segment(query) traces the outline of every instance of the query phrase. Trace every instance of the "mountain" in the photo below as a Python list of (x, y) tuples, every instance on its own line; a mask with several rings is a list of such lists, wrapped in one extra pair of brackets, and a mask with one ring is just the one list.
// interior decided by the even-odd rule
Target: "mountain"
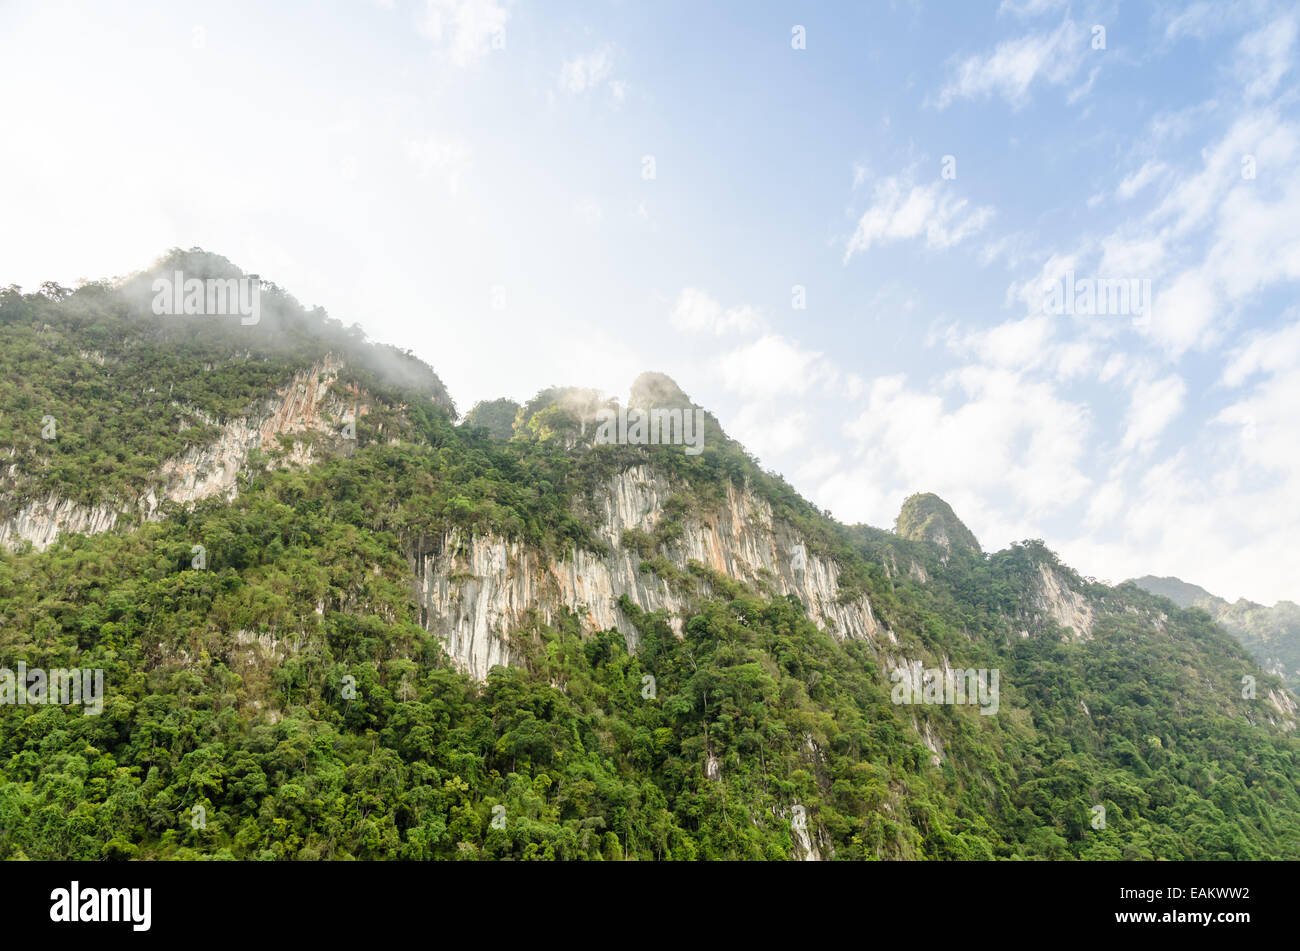
[[(1300, 746), (1296, 700), (1202, 610), (1181, 608), (1130, 583), (1111, 588), (1082, 578), (1035, 540), (986, 555), (949, 506), (933, 495), (909, 498), (893, 531), (835, 522), (759, 463), (669, 377), (649, 373), (634, 381), (627, 407), (591, 389), (552, 386), (522, 404), (488, 400), (461, 418), (434, 371), (410, 354), (379, 346), (265, 283), (261, 318), (156, 316), (148, 294), (160, 273), (238, 274), (228, 262), (195, 249), (121, 281), (0, 293), (0, 435), (7, 460), (0, 500), (0, 855), (6, 858), (475, 859), (1148, 859), (1300, 857)], [(102, 688), (70, 696), (64, 671), (102, 674)], [(45, 703), (58, 682), (66, 704)]]
[(291, 458), (304, 462), (351, 445), (343, 431), (365, 416), (376, 434), (399, 437), (418, 415), (400, 401), (414, 398), (421, 414), (436, 407), (454, 415), (455, 408), (436, 373), (408, 353), (365, 342), (359, 328), (346, 329), (319, 309), (308, 311), (272, 283), (262, 283), (259, 322), (248, 326), (236, 319), (153, 315), (151, 282), (180, 272), (199, 280), (245, 277), (224, 258), (196, 251), (173, 251), (148, 271), (116, 283), (89, 283), (74, 291), (47, 284), (39, 294), (21, 295), (12, 287), (0, 295), (0, 337), (9, 371), (0, 382), (0, 440), (10, 464), (0, 475), (0, 544), (24, 540), (44, 549), (62, 532), (93, 532), (161, 517), (176, 506), (215, 494), (230, 495), (251, 452), (292, 443)]
[(1182, 608), (1192, 607), (1201, 602), (1222, 601), (1199, 586), (1185, 582), (1175, 577), (1157, 577), (1148, 575), (1132, 580), (1135, 584), (1150, 592), (1167, 598)]
[(967, 551), (980, 552), (981, 548), (974, 534), (965, 526), (946, 502), (932, 493), (920, 493), (909, 497), (904, 503), (895, 523), (895, 532), (901, 537), (916, 541), (930, 542), (949, 552), (955, 547)]
[(1194, 607), (1202, 609), (1246, 646), (1264, 669), (1282, 679), (1293, 692), (1300, 692), (1300, 605), (1284, 600), (1270, 607), (1243, 599), (1231, 603), (1197, 586), (1172, 577), (1161, 578), (1146, 576), (1134, 580), (1135, 584), (1150, 592), (1167, 597), (1181, 607)]

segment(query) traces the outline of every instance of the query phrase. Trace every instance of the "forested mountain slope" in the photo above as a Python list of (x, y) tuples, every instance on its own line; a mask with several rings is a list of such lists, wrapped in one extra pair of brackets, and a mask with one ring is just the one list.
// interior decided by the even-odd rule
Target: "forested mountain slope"
[(1264, 669), (1281, 678), (1293, 692), (1300, 691), (1300, 605), (1286, 599), (1268, 607), (1242, 598), (1233, 603), (1214, 595), (1199, 586), (1171, 577), (1144, 576), (1133, 581), (1143, 589), (1168, 597), (1181, 607), (1195, 607), (1205, 611), (1217, 623), (1234, 635), (1252, 654)]
[(299, 456), (309, 459), (317, 442), (342, 450), (356, 418), (370, 415), (372, 433), (397, 437), (406, 414), (395, 413), (397, 398), (436, 404), (454, 413), (454, 406), (433, 370), (403, 352), (366, 343), (359, 329), (346, 329), (319, 309), (308, 311), (272, 283), (261, 284), (258, 322), (246, 325), (238, 317), (154, 316), (152, 280), (180, 272), (197, 280), (244, 276), (224, 258), (197, 251), (170, 253), (147, 271), (122, 281), (89, 283), (74, 291), (47, 283), (40, 293), (23, 295), (14, 287), (0, 292), (0, 344), (5, 367), (0, 389), (0, 543), (27, 540), (42, 548), (63, 531), (98, 531), (116, 524), (155, 517), (177, 504), (231, 490), (251, 451), (295, 446)]
[[(595, 435), (604, 399), (588, 390), (550, 389), (524, 404), (483, 403), (461, 422), (434, 372), (409, 356), (373, 346), (273, 289), (262, 326), (152, 316), (133, 283), (0, 296), (0, 366), (8, 549), (0, 557), (0, 667), (103, 669), (103, 713), (47, 704), (0, 705), (0, 855), (9, 858), (461, 858), (657, 859), (1300, 858), (1300, 756), (1295, 699), (1207, 616), (1127, 584), (1113, 588), (1083, 580), (1035, 541), (986, 556), (942, 499), (919, 496), (900, 515), (900, 533), (836, 523), (759, 465), (705, 411), (701, 453), (676, 445), (603, 445)], [(996, 693), (963, 703), (934, 703), (924, 670), (996, 673)], [(632, 406), (694, 413), (691, 399), (664, 376), (645, 375), (632, 387)], [(107, 510), (116, 517), (36, 532), (31, 505), (54, 498), (66, 511)], [(160, 267), (230, 267), (197, 251)], [(64, 420), (54, 441), (41, 439), (42, 416)], [(914, 675), (927, 689), (899, 695)]]

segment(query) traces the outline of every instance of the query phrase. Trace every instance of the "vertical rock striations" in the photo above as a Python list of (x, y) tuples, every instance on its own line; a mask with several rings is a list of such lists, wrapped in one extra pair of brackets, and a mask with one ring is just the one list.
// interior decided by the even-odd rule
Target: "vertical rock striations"
[(839, 569), (834, 562), (802, 550), (802, 540), (791, 527), (773, 518), (771, 507), (749, 490), (727, 484), (724, 502), (711, 512), (683, 517), (681, 535), (661, 552), (685, 577), (671, 583), (643, 567), (640, 554), (623, 540), (625, 531), (652, 532), (663, 518), (674, 487), (654, 469), (640, 465), (610, 479), (590, 501), (598, 519), (598, 536), (608, 549), (607, 555), (576, 549), (563, 559), (552, 558), (495, 534), (466, 537), (454, 531), (445, 534), (436, 552), (418, 559), (414, 567), (425, 627), (440, 637), (458, 664), (481, 680), (494, 664), (512, 662), (511, 640), (534, 618), (550, 624), (564, 611), (575, 613), (587, 631), (617, 629), (635, 649), (636, 629), (618, 604), (623, 596), (645, 613), (664, 611), (677, 634), (696, 597), (708, 594), (707, 582), (688, 571), (694, 561), (718, 573), (779, 596), (794, 595), (804, 604), (810, 618), (837, 637), (894, 641), (893, 635), (880, 624), (865, 596), (842, 604), (839, 595)]

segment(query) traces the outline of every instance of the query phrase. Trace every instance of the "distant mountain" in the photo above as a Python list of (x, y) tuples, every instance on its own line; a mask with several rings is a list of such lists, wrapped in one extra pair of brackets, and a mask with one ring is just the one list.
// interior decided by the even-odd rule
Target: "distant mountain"
[[(760, 464), (668, 376), (648, 372), (633, 382), (628, 407), (591, 388), (551, 386), (527, 400), (481, 402), (462, 421), (434, 369), (264, 285), (260, 318), (156, 314), (150, 296), (159, 274), (243, 275), (224, 258), (190, 250), (127, 280), (0, 294), (0, 859), (1253, 859), (1300, 858), (1300, 710), (1293, 696), (1199, 608), (1182, 609), (1132, 583), (1111, 587), (1082, 578), (1037, 540), (987, 554), (950, 506), (933, 494), (907, 499), (892, 531), (837, 522)], [(102, 691), (69, 699), (67, 671), (102, 674)], [(19, 666), (53, 675), (20, 685)]]
[(1191, 584), (1174, 577), (1158, 577), (1147, 575), (1132, 581), (1151, 593), (1166, 597), (1182, 608), (1194, 607), (1199, 602), (1221, 601), (1205, 589), (1197, 585)]
[(1182, 608), (1193, 607), (1202, 609), (1243, 643), (1257, 659), (1264, 669), (1282, 678), (1292, 691), (1300, 692), (1300, 606), (1285, 599), (1270, 607), (1243, 599), (1231, 603), (1198, 586), (1173, 577), (1145, 576), (1134, 580), (1137, 585), (1153, 593), (1167, 597)]

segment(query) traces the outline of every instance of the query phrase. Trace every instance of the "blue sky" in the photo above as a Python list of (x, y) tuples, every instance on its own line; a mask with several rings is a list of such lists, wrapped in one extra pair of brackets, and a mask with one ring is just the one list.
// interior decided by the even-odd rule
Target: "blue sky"
[[(666, 371), (772, 468), (840, 519), (887, 526), (911, 491), (941, 493), (990, 549), (1040, 536), (1084, 573), (1115, 581), (1140, 573), (1177, 574), (1231, 598), (1300, 599), (1294, 540), (1300, 533), (1300, 294), (1299, 13), (1286, 3), (1095, 4), (1046, 0), (993, 3), (584, 3), (441, 0), (263, 5), (10, 3), (0, 6), (0, 105), (17, 146), (0, 153), (0, 282), (26, 286), (129, 273), (172, 246), (213, 249), (383, 340), (411, 348), (436, 368), (463, 409), (486, 397), (525, 399), (547, 384), (592, 385), (621, 396), (640, 370)], [(1080, 280), (1149, 280), (1151, 308), (1122, 316), (1043, 313), (1043, 294), (1071, 271)]]

